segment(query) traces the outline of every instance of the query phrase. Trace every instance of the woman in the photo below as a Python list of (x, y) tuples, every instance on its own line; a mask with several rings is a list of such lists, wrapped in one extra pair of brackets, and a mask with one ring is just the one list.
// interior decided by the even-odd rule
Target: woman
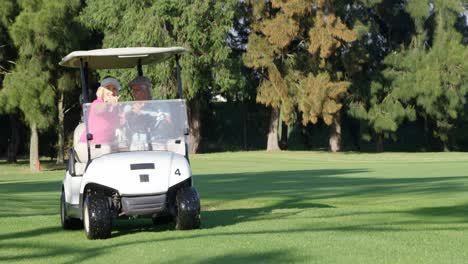
[[(121, 88), (117, 80), (110, 77), (105, 79), (101, 82), (101, 86), (97, 90), (96, 94), (97, 98), (88, 107), (87, 121), (88, 133), (92, 135), (92, 144), (111, 144), (114, 138), (116, 129), (119, 124), (119, 119), (117, 105), (116, 105), (119, 99), (118, 92)], [(86, 132), (81, 135), (80, 142), (86, 142)]]
[(101, 82), (101, 86), (102, 86), (111, 91), (112, 91), (114, 97), (118, 97), (118, 94), (121, 89), (122, 89), (119, 83), (115, 78), (108, 76), (106, 76)]

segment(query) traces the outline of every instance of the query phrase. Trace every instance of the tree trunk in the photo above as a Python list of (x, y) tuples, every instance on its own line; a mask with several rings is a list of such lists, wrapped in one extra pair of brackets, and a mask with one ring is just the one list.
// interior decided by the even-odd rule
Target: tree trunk
[(38, 133), (37, 128), (35, 123), (32, 123), (30, 127), (31, 132), (30, 139), (30, 170), (33, 172), (39, 172), (39, 167), (38, 169), (39, 161), (39, 156), (38, 145), (39, 145), (38, 138)]
[(380, 153), (380, 152), (384, 152), (384, 138), (383, 133), (377, 133), (376, 136), (376, 151)]
[(279, 113), (279, 109), (275, 108), (272, 108), (271, 113), (269, 129), (267, 145), (267, 151), (281, 150), (280, 149), (278, 143), (278, 129)]
[(339, 152), (341, 149), (341, 116), (339, 112), (338, 112), (333, 119), (332, 123), (330, 127), (330, 135), (329, 142), (330, 150), (333, 152)]
[(444, 152), (450, 152), (450, 148), (448, 143), (447, 141), (449, 140), (440, 140), (442, 145), (442, 148)]
[(281, 131), (280, 148), (283, 150), (287, 150), (288, 146), (288, 126), (285, 122), (281, 122)]
[(432, 150), (430, 134), (429, 125), (427, 119), (428, 118), (423, 117), (424, 124), (425, 142), (426, 143), (425, 146), (427, 149), (424, 149), (424, 151), (428, 151)]
[(201, 111), (200, 107), (200, 103), (197, 99), (193, 99), (187, 104), (189, 105), (188, 110), (188, 114), (190, 130), (189, 142), (190, 144), (190, 150), (189, 148), (190, 153), (196, 153), (199, 151), (199, 147), (201, 139), (201, 130), (200, 111)]
[(17, 156), (19, 145), (19, 123), (18, 114), (16, 113), (12, 113), (9, 118), (11, 131), (7, 150), (7, 163), (17, 163)]
[(248, 116), (247, 105), (244, 101), (241, 106), (242, 108), (243, 129), (243, 144), (244, 150), (248, 150), (248, 146), (247, 142), (248, 136), (248, 123), (247, 125)]
[(58, 130), (57, 155), (57, 159), (56, 164), (64, 164), (64, 136), (65, 138), (64, 131), (64, 111), (63, 107), (64, 99), (64, 94), (62, 91), (59, 96), (58, 107)]
[(353, 143), (355, 150), (360, 151), (361, 151), (360, 141), (361, 137), (361, 121), (350, 122), (350, 127), (349, 125), (348, 129), (352, 137)]

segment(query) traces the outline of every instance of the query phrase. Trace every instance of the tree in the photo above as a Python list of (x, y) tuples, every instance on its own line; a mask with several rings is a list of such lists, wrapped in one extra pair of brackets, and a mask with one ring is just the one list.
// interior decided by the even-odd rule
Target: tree
[[(253, 1), (252, 31), (249, 37), (247, 52), (244, 57), (246, 65), (255, 69), (262, 78), (257, 95), (257, 101), (272, 108), (267, 150), (278, 149), (277, 140), (279, 110), (284, 122), (291, 123), (297, 119), (296, 108), (301, 114), (302, 124), (317, 123), (320, 117), (328, 125), (332, 125), (342, 106), (339, 102), (340, 96), (344, 94), (349, 84), (332, 71), (333, 58), (342, 46), (355, 40), (355, 33), (346, 26), (334, 12), (332, 1), (321, 0), (317, 1), (298, 0), (286, 1)], [(333, 139), (330, 147), (334, 151), (339, 149)]]
[(365, 34), (354, 48), (363, 50), (363, 71), (367, 76), (357, 73), (353, 77), (349, 107), (349, 114), (362, 120), (366, 120), (376, 136), (377, 150), (383, 151), (383, 138), (395, 138), (398, 127), (406, 120), (413, 121), (418, 118), (424, 120), (426, 134), (432, 132), (435, 138), (439, 139), (444, 149), (448, 148), (449, 133), (463, 112), (466, 94), (466, 48), (462, 43), (462, 35), (456, 30), (456, 22), (462, 10), (461, 1), (420, 1), (375, 1), (359, 8), (366, 11), (361, 21), (370, 29), (369, 34)]
[(9, 31), (14, 43), (18, 50), (18, 58), (15, 66), (11, 73), (7, 74), (4, 81), (4, 88), (0, 95), (0, 102), (10, 111), (17, 108), (23, 113), (25, 121), (29, 126), (31, 131), (30, 146), (30, 167), (31, 171), (37, 171), (39, 155), (38, 150), (38, 132), (47, 128), (54, 122), (57, 110), (56, 103), (57, 84), (64, 72), (58, 68), (58, 60), (79, 43), (80, 36), (73, 25), (73, 17), (80, 9), (80, 1), (48, 1), (36, 0), (34, 1), (19, 1), (20, 12), (15, 21), (11, 26)]
[[(0, 0), (0, 5), (2, 8), (0, 11), (0, 88), (1, 90), (4, 77), (10, 70), (13, 66), (12, 62), (16, 56), (16, 51), (8, 31), (8, 29), (13, 22), (18, 12), (18, 7), (15, 1)], [(19, 136), (19, 129), (20, 123), (18, 111), (17, 109), (11, 109), (9, 117), (10, 129), (11, 131), (8, 139), (7, 156), (7, 163), (17, 163), (17, 155), (20, 141)], [(0, 112), (5, 110), (3, 106), (0, 106)]]
[[(187, 48), (187, 52), (181, 57), (182, 75), (184, 95), (188, 102), (191, 136), (191, 152), (197, 152), (201, 138), (201, 113), (208, 101), (214, 93), (228, 91), (241, 85), (239, 75), (236, 71), (235, 62), (231, 56), (232, 50), (226, 43), (228, 33), (232, 26), (238, 0), (220, 1), (209, 0), (195, 1), (184, 0), (180, 1), (166, 1), (162, 0), (133, 2), (128, 0), (114, 0), (112, 1), (89, 1), (82, 15), (82, 21), (91, 29), (102, 32), (104, 37), (102, 43), (104, 48), (109, 47), (138, 46), (183, 46)], [(159, 87), (153, 93), (156, 97), (172, 98), (176, 96), (175, 61), (169, 61), (163, 64), (147, 66), (144, 74), (151, 79), (154, 87)], [(135, 71), (104, 71), (117, 77), (124, 83), (135, 77)]]
[(64, 124), (65, 116), (69, 110), (75, 106), (80, 90), (76, 88), (80, 85), (78, 85), (79, 76), (75, 73), (69, 71), (65, 69), (60, 69), (60, 76), (54, 85), (57, 85), (54, 87), (57, 93), (56, 99), (57, 113), (57, 142), (56, 146), (57, 150), (57, 155), (56, 164), (63, 164), (65, 156), (65, 129)]
[[(347, 98), (347, 112), (350, 116), (364, 121), (365, 128), (370, 128), (375, 139), (377, 152), (381, 152), (384, 148), (383, 144), (384, 138), (396, 138), (396, 131), (405, 120), (412, 120), (416, 119), (414, 107), (407, 104), (406, 98), (396, 91), (389, 80), (383, 74), (385, 69), (384, 58), (392, 53), (397, 53), (403, 45), (409, 45), (414, 31), (411, 18), (405, 9), (405, 1), (385, 1), (378, 0), (354, 5), (349, 11), (350, 23), (354, 24), (359, 38), (351, 47), (347, 53), (343, 56), (345, 71), (352, 83)], [(367, 140), (371, 140), (371, 135), (365, 132), (362, 136)]]
[(462, 44), (463, 36), (455, 27), (458, 18), (463, 9), (461, 2), (456, 0), (435, 0), (430, 4), (424, 1), (416, 1), (408, 3), (407, 9), (415, 23), (416, 32), (409, 47), (396, 54), (389, 55), (386, 59), (389, 68), (385, 73), (385, 77), (390, 80), (395, 93), (413, 105), (417, 110), (418, 115), (424, 119), (433, 133), (433, 136), (439, 140), (444, 150), (449, 150), (449, 134), (457, 120), (463, 113), (468, 91), (468, 49)]
[(230, 89), (223, 92), (222, 94), (228, 101), (239, 105), (241, 110), (239, 113), (242, 120), (242, 127), (238, 130), (242, 132), (243, 149), (249, 149), (248, 142), (249, 128), (248, 124), (249, 114), (249, 108), (254, 107), (256, 95), (256, 88), (258, 85), (258, 79), (254, 71), (246, 66), (243, 61), (242, 58), (246, 51), (251, 24), (250, 16), (251, 6), (247, 1), (238, 1), (233, 21), (233, 26), (228, 34), (227, 43), (232, 50), (231, 58), (233, 62), (231, 68), (234, 73), (237, 73), (238, 85), (234, 86)]
[(15, 52), (14, 51), (11, 38), (8, 32), (8, 28), (10, 27), (14, 20), (18, 12), (18, 7), (15, 1), (7, 0), (0, 0), (0, 5), (2, 8), (0, 11), (0, 77), (3, 81), (3, 76), (7, 73), (10, 66), (8, 61), (11, 60)]

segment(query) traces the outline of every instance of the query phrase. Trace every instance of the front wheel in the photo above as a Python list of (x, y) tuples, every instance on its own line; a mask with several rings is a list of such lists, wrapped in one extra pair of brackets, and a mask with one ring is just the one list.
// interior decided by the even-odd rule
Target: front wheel
[(67, 215), (66, 207), (65, 194), (63, 190), (62, 189), (61, 198), (60, 210), (61, 218), (61, 222), (62, 228), (67, 230), (70, 229), (80, 229), (83, 227), (83, 223), (80, 219), (72, 218)]
[(177, 213), (175, 218), (176, 222), (176, 230), (183, 230), (196, 229), (200, 228), (201, 223), (200, 216), (200, 201), (198, 193), (193, 187), (189, 187), (178, 190), (176, 197), (176, 201)]
[(108, 199), (105, 196), (97, 194), (88, 194), (85, 199), (83, 209), (83, 219), (85, 232), (88, 239), (106, 239), (111, 237), (112, 221), (110, 207)]

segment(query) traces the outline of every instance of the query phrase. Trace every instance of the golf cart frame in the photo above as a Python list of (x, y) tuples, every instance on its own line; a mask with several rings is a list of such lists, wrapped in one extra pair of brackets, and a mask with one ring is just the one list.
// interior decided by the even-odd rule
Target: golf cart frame
[[(78, 156), (76, 149), (77, 127), (74, 137), (74, 146), (70, 151), (66, 175), (62, 186), (61, 209), (61, 221), (63, 229), (73, 229), (80, 228), (84, 225), (86, 235), (90, 239), (103, 239), (111, 237), (112, 219), (123, 217), (151, 216), (155, 224), (174, 220), (176, 229), (187, 229), (200, 228), (200, 202), (198, 193), (193, 186), (188, 153), (188, 138), (189, 132), (188, 125), (183, 130), (183, 140), (176, 140), (177, 150), (152, 151), (152, 148), (136, 151), (129, 150), (115, 153), (109, 152), (97, 156), (94, 148), (101, 148), (100, 144), (92, 145), (93, 135), (89, 132), (87, 116), (90, 107), (88, 78), (90, 69), (105, 69), (132, 68), (136, 66), (138, 76), (143, 76), (143, 65), (161, 62), (175, 56), (177, 80), (178, 100), (162, 100), (158, 102), (182, 106), (186, 121), (186, 112), (181, 79), (180, 54), (186, 49), (179, 47), (170, 48), (127, 48), (107, 49), (72, 52), (61, 60), (60, 65), (67, 67), (80, 68), (81, 77), (82, 101), (82, 112), (86, 125), (81, 133), (85, 133), (86, 143), (86, 158), (83, 158), (83, 148)], [(78, 160), (80, 166), (81, 174), (77, 172)], [(139, 181), (137, 185), (133, 179), (138, 176)], [(152, 101), (146, 101), (149, 106)], [(119, 167), (118, 171), (113, 167)], [(185, 148), (182, 152), (181, 146)]]

